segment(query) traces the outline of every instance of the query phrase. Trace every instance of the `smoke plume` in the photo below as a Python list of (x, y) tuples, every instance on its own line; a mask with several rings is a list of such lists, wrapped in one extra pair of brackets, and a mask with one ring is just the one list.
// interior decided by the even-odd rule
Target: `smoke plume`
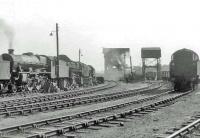
[(14, 36), (14, 32), (13, 28), (6, 23), (3, 19), (0, 19), (0, 33), (1, 31), (4, 35), (5, 33), (6, 38), (7, 37), (9, 44), (9, 49), (13, 49), (12, 43), (13, 43)]
[(105, 61), (106, 61), (108, 65), (116, 68), (120, 70), (122, 70), (126, 65), (127, 64), (125, 60), (125, 58), (129, 58), (130, 55), (129, 52), (130, 54), (129, 50), (130, 52), (129, 48), (104, 48), (103, 50), (105, 55), (107, 55), (103, 57), (105, 57)]

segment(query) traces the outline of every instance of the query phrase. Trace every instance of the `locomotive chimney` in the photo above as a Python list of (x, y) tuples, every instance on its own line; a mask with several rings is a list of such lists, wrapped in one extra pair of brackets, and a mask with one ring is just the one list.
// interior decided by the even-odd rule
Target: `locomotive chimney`
[(14, 49), (8, 49), (8, 54), (14, 54)]
[(9, 45), (8, 54), (14, 54), (14, 49), (12, 47), (12, 42), (10, 42)]

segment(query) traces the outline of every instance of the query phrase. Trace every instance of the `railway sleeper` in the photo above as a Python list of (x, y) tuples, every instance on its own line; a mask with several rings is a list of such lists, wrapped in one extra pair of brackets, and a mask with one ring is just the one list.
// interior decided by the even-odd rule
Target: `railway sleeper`
[(174, 133), (174, 131), (173, 130), (169, 130), (164, 133), (170, 135)]
[(189, 131), (186, 131), (179, 133), (179, 136), (182, 137), (186, 135), (187, 134), (189, 134)]
[[(112, 118), (113, 120), (113, 117)], [(105, 119), (104, 118), (104, 120), (105, 120)]]
[(76, 131), (77, 129), (77, 127), (75, 126), (70, 126), (69, 129), (69, 131)]
[[(46, 138), (48, 137), (44, 134), (38, 134), (37, 138)], [(36, 131), (36, 133), (37, 133), (37, 132)], [(38, 133), (39, 133), (39, 132), (38, 131)]]
[(52, 124), (57, 123), (61, 120), (57, 119), (53, 119), (55, 120), (48, 120), (44, 122), (49, 125)]
[(11, 116), (11, 112), (6, 112), (6, 116)]
[(58, 136), (65, 134), (65, 130), (61, 128), (62, 129), (58, 129), (57, 132)]
[(184, 123), (180, 125), (182, 126), (180, 127), (184, 127), (188, 125), (188, 123)]
[[(39, 99), (44, 101), (48, 98), (49, 99), (48, 95), (45, 100), (45, 98), (44, 98)], [(30, 102), (30, 101), (29, 100), (29, 102)]]
[(196, 115), (196, 116), (193, 117), (195, 118), (200, 118), (200, 115)]
[(150, 112), (142, 111), (140, 112), (138, 113), (140, 114), (144, 114), (142, 115), (147, 114)]
[(107, 124), (101, 124), (103, 123), (97, 125), (101, 127), (107, 127), (105, 128), (113, 127), (111, 125)]
[(33, 129), (34, 128), (38, 128), (38, 125), (36, 124), (32, 124)]
[(151, 109), (146, 109), (145, 112), (151, 112), (155, 111), (155, 107), (154, 109), (149, 108)]
[(22, 132), (22, 133), (25, 132), (26, 128), (27, 127), (18, 127), (18, 130)]
[(170, 129), (173, 131), (177, 131), (181, 129), (179, 128), (175, 127)]

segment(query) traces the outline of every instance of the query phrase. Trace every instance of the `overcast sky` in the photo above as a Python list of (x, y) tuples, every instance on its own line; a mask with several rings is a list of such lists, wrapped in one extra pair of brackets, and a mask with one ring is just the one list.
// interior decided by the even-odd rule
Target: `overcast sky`
[[(186, 0), (122, 0), (0, 0), (0, 19), (2, 19), (13, 28), (15, 34), (13, 46), (17, 54), (30, 51), (37, 54), (56, 55), (56, 45), (55, 36), (49, 36), (50, 31), (55, 30), (55, 23), (58, 21), (59, 25), (60, 53), (68, 55), (73, 60), (78, 60), (78, 48), (81, 48), (83, 54), (82, 61), (93, 66), (98, 70), (103, 70), (104, 61), (103, 60), (102, 47), (127, 47), (131, 48), (131, 54), (133, 58), (133, 65), (141, 65), (140, 51), (142, 47), (161, 47), (162, 51), (162, 56), (161, 61), (164, 65), (169, 63), (171, 54), (178, 49), (185, 48), (191, 49), (200, 54), (200, 0)], [(7, 52), (8, 44), (7, 40), (4, 34), (0, 30), (0, 54), (6, 52)]]

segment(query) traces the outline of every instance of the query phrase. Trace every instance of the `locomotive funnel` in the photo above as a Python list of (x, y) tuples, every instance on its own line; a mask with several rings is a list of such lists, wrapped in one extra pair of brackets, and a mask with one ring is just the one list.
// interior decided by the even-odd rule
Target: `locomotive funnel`
[(14, 54), (14, 49), (13, 48), (12, 41), (10, 41), (9, 44), (8, 54)]
[(8, 54), (14, 54), (14, 49), (8, 49)]

